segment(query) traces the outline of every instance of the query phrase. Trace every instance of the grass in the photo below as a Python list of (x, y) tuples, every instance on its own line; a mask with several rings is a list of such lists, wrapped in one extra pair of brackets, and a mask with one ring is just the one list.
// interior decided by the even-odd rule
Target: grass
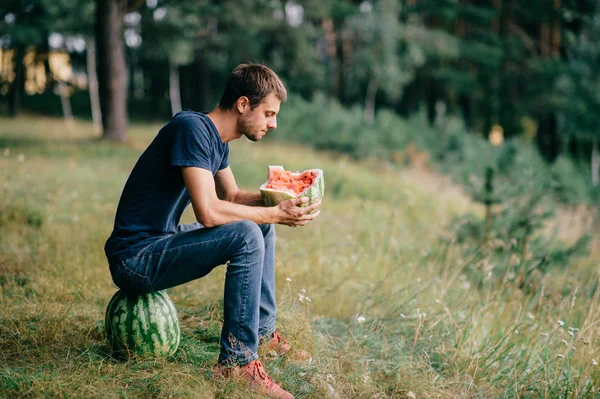
[[(290, 169), (323, 168), (326, 176), (326, 194), (319, 219), (301, 230), (278, 226), (277, 284), (279, 305), (279, 326), (295, 347), (310, 350), (313, 361), (303, 363), (297, 355), (264, 361), (271, 375), (299, 398), (599, 398), (600, 327), (599, 242), (596, 235), (589, 256), (540, 276), (531, 290), (521, 290), (513, 279), (485, 279), (497, 266), (481, 255), (474, 262), (462, 248), (447, 240), (447, 225), (455, 215), (482, 211), (444, 177), (416, 169), (393, 169), (372, 160), (360, 163), (298, 147), (266, 142), (258, 144), (240, 141), (232, 144), (231, 166), (241, 187), (255, 190), (265, 179), (267, 164), (281, 164)], [(90, 125), (79, 121), (69, 126), (59, 119), (24, 117), (0, 120), (0, 398), (252, 398), (254, 394), (234, 382), (213, 379), (211, 371), (217, 357), (224, 269), (218, 268), (207, 277), (168, 291), (179, 312), (182, 332), (181, 347), (172, 358), (117, 360), (109, 357), (104, 335), (104, 310), (114, 291), (102, 247), (111, 230), (120, 191), (139, 154), (153, 137), (160, 125), (135, 125), (130, 129), (128, 146), (98, 142)], [(553, 222), (566, 242), (593, 229), (592, 214), (586, 208), (564, 209)], [(469, 277), (474, 272), (484, 273), (483, 284), (476, 287)], [(191, 222), (194, 216), (187, 210), (182, 221)]]

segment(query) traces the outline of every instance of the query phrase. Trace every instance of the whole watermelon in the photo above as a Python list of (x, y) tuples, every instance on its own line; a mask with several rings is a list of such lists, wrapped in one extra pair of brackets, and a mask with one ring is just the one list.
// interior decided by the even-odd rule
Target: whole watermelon
[(107, 337), (113, 353), (120, 357), (129, 357), (132, 353), (142, 357), (160, 357), (173, 355), (178, 347), (180, 340), (180, 329), (176, 309), (166, 292), (162, 291), (141, 295), (129, 295), (120, 290), (111, 299), (106, 309), (105, 322)]

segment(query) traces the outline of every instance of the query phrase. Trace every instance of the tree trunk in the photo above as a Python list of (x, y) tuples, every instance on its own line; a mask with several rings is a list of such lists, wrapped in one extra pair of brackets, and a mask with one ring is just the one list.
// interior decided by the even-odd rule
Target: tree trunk
[(551, 38), (551, 56), (557, 59), (560, 57), (561, 35), (562, 35), (561, 28), (561, 20), (560, 16), (561, 8), (561, 0), (554, 0), (553, 5), (555, 13), (554, 15), (553, 22)]
[(62, 109), (64, 118), (68, 123), (73, 123), (73, 117), (71, 105), (69, 97), (67, 93), (67, 86), (65, 82), (58, 80), (58, 90), (61, 102)]
[(18, 115), (20, 108), (20, 104), (24, 86), (24, 71), (23, 58), (26, 51), (22, 45), (16, 44), (14, 55), (15, 78), (9, 87), (8, 104), (8, 109), (10, 117), (15, 117)]
[(367, 124), (371, 124), (374, 122), (375, 114), (375, 101), (378, 88), (377, 79), (374, 77), (372, 77), (369, 82), (365, 99), (364, 119)]
[(102, 138), (122, 142), (126, 140), (127, 120), (127, 71), (124, 54), (124, 19), (127, 8), (127, 0), (97, 0), (96, 21), (96, 32), (98, 63), (98, 79), (103, 128)]
[(325, 18), (322, 22), (322, 27), (325, 33), (325, 37), (327, 45), (327, 59), (326, 64), (330, 96), (334, 96), (337, 97), (339, 90), (337, 76), (338, 78), (336, 51), (337, 53), (336, 39), (336, 35), (334, 23), (331, 18)]
[(173, 116), (178, 113), (182, 111), (181, 101), (180, 88), (179, 69), (178, 65), (171, 61), (169, 61), (169, 92), (171, 107), (171, 111)]
[(536, 137), (536, 142), (540, 152), (546, 161), (553, 162), (558, 155), (560, 142), (557, 129), (556, 116), (552, 113), (548, 113), (538, 118), (538, 127)]
[(598, 148), (598, 138), (594, 137), (592, 144), (591, 162), (592, 182), (593, 186), (596, 187), (600, 184), (600, 169), (599, 171), (600, 164)]
[(341, 89), (340, 100), (344, 105), (349, 106), (350, 102), (347, 90), (346, 88), (348, 83), (348, 72), (352, 63), (353, 52), (352, 41), (352, 32), (346, 28), (341, 34), (342, 47), (342, 51), (340, 55), (340, 81)]
[(436, 106), (437, 98), (433, 80), (429, 78), (427, 79), (425, 84), (426, 90), (425, 96), (427, 112), (428, 123), (432, 126), (435, 124), (436, 116)]
[(94, 133), (99, 134), (102, 132), (102, 125), (100, 103), (98, 87), (98, 80), (96, 70), (96, 47), (95, 40), (89, 39), (87, 42), (87, 52), (86, 57), (88, 80), (88, 87), (89, 91), (93, 125)]
[(470, 131), (474, 129), (473, 110), (473, 100), (469, 94), (464, 93), (460, 95), (459, 100), (460, 107), (462, 111), (462, 114), (466, 129)]

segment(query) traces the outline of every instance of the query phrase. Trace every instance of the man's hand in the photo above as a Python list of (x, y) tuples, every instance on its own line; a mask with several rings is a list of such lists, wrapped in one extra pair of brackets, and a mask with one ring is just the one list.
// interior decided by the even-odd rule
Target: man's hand
[(319, 208), (321, 204), (321, 200), (317, 200), (314, 204), (304, 207), (297, 206), (303, 204), (309, 201), (309, 197), (302, 197), (300, 198), (292, 199), (280, 202), (277, 206), (278, 211), (278, 215), (276, 223), (286, 225), (292, 227), (303, 226), (316, 218), (320, 212)]

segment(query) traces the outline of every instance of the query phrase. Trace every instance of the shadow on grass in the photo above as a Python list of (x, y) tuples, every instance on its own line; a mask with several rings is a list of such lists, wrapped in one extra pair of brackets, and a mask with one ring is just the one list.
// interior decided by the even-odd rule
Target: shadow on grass
[(16, 136), (14, 133), (0, 136), (0, 147), (5, 148), (9, 148), (13, 150), (22, 149), (26, 149), (38, 147), (42, 147), (60, 144), (60, 145), (73, 146), (92, 144), (100, 142), (99, 138), (81, 138), (59, 139), (49, 137), (45, 138), (37, 137), (22, 137)]
[(51, 158), (61, 158), (75, 155), (87, 158), (108, 158), (130, 156), (138, 154), (139, 150), (130, 145), (106, 141), (96, 137), (90, 138), (67, 138), (61, 139), (33, 137), (19, 137), (12, 135), (0, 136), (0, 148), (10, 152), (7, 154), (15, 155), (21, 152), (32, 154), (36, 154)]

